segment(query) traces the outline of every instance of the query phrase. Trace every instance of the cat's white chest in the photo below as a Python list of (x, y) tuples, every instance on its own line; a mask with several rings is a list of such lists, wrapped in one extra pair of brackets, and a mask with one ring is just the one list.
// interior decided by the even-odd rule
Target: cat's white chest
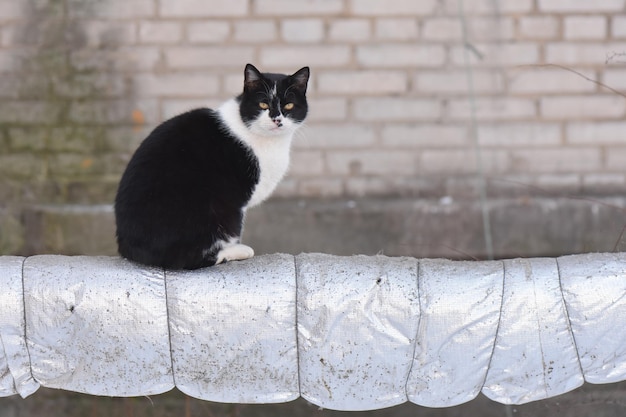
[(251, 148), (258, 160), (260, 171), (260, 178), (246, 207), (252, 207), (259, 204), (269, 197), (288, 170), (290, 158), (290, 149), (294, 131), (285, 132), (285, 135), (266, 136), (253, 133), (244, 125), (239, 114), (239, 106), (236, 100), (229, 100), (218, 109), (221, 118), (239, 139)]
[(288, 170), (291, 138), (263, 138), (263, 140), (253, 144), (250, 144), (258, 159), (260, 168), (260, 176), (259, 181), (247, 206), (252, 207), (260, 203), (269, 197)]

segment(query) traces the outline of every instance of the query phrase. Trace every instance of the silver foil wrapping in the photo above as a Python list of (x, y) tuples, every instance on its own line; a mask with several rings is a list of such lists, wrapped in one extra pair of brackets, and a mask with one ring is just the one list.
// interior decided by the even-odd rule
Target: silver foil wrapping
[(231, 263), (199, 272), (167, 272), (172, 360), (176, 384), (181, 391), (196, 398), (221, 402), (252, 403), (288, 402), (299, 396), (295, 311), (295, 265), (293, 256), (277, 255), (269, 257), (258, 257), (255, 262)]
[(519, 404), (561, 394), (587, 383), (608, 383), (626, 380), (626, 254), (594, 254), (484, 262), (358, 256), (344, 257), (319, 254), (285, 255), (268, 255), (194, 271), (167, 271), (139, 266), (116, 257), (70, 257), (64, 256), (0, 257), (0, 396), (32, 394), (41, 386), (108, 396), (154, 395), (176, 387), (194, 397), (219, 402), (252, 403), (286, 402), (301, 396), (321, 407), (342, 410), (380, 409), (409, 401), (423, 406), (446, 407), (468, 402), (481, 392), (500, 403)]
[(29, 353), (26, 345), (25, 332), (25, 318), (22, 273), (25, 258), (4, 256), (0, 258), (0, 339), (2, 350), (0, 354), (0, 396), (7, 396), (17, 394), (25, 397), (36, 391), (40, 385), (32, 376)]
[(71, 257), (43, 255), (27, 258), (24, 263), (23, 273), (26, 328), (26, 339), (33, 377), (43, 386), (98, 395), (127, 396), (158, 394), (173, 388), (164, 277), (161, 270), (140, 267), (119, 258), (99, 257)]
[(405, 385), (411, 367), (419, 316), (419, 305), (417, 283), (417, 262), (412, 258), (366, 257), (338, 257), (326, 255), (300, 255), (298, 259), (298, 332), (301, 394), (306, 400), (327, 408), (342, 410), (364, 410), (388, 407), (407, 401)]

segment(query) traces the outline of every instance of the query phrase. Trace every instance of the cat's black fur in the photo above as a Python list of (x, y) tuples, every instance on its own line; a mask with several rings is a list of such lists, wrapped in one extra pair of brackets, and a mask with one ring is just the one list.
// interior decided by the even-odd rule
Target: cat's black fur
[[(265, 139), (264, 133), (248, 136), (236, 134), (221, 110), (202, 108), (184, 113), (166, 121), (153, 130), (139, 147), (131, 159), (120, 181), (115, 203), (118, 250), (123, 257), (144, 264), (173, 269), (193, 269), (214, 265), (217, 261), (220, 250), (232, 243), (238, 243), (242, 232), (245, 211), (263, 175), (261, 164), (262, 155), (254, 148), (255, 138)], [(308, 108), (305, 95), (309, 72), (306, 67), (291, 76), (276, 74), (262, 74), (249, 63), (244, 73), (244, 92), (235, 99), (239, 107), (240, 122), (250, 129), (260, 119), (269, 116), (280, 129), (288, 117), (293, 130), (305, 119)], [(264, 111), (260, 109), (260, 101), (266, 101), (269, 108)], [(287, 103), (295, 103), (290, 112), (283, 107)]]

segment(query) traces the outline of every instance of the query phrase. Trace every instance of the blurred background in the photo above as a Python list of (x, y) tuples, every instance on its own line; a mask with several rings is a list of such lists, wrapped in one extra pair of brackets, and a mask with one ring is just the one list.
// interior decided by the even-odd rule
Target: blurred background
[(626, 188), (626, 100), (621, 91), (626, 90), (626, 17), (623, 0), (505, 0), (391, 0), (234, 0), (230, 1), (174, 0), (0, 0), (0, 254), (116, 254), (111, 206), (122, 171), (137, 145), (161, 120), (199, 106), (214, 107), (242, 91), (244, 65), (250, 61), (264, 71), (292, 73), (306, 64), (312, 68), (309, 118), (295, 141), (291, 170), (269, 203), (249, 211), (244, 240), (259, 252), (304, 251), (472, 258), (551, 255), (619, 249), (624, 221), (622, 197)]
[[(147, 134), (162, 120), (195, 107), (214, 107), (241, 92), (245, 63), (254, 63), (261, 71), (291, 73), (306, 65), (312, 70), (309, 92), (310, 114), (294, 144), (290, 172), (270, 201), (249, 211), (243, 240), (259, 253), (315, 251), (346, 255), (358, 253), (470, 259), (539, 256), (624, 249), (626, 169), (626, 0), (226, 0), (0, 0), (0, 254), (32, 255), (37, 253), (116, 255), (113, 201), (119, 179), (132, 153)], [(500, 406), (494, 415), (513, 412)], [(444, 410), (441, 415), (463, 415)]]

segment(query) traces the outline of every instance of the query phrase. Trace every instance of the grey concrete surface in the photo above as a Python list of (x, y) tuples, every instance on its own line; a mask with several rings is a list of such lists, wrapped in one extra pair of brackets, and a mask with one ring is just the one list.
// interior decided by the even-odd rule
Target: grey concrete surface
[[(363, 254), (370, 255), (380, 253), (391, 256), (440, 257), (459, 259), (486, 259), (481, 209), (477, 202), (461, 200), (365, 199), (361, 200), (273, 200), (248, 211), (243, 241), (254, 248), (257, 254), (282, 252), (286, 253), (319, 252), (341, 255)], [(622, 233), (626, 223), (626, 199), (621, 197), (589, 198), (543, 198), (522, 197), (488, 201), (487, 206), (491, 222), (495, 258), (550, 256), (590, 252), (602, 252), (626, 249)], [(32, 206), (24, 212), (25, 245), (19, 254), (28, 255), (43, 253), (66, 254), (111, 255), (116, 254), (114, 217), (111, 206)]]

